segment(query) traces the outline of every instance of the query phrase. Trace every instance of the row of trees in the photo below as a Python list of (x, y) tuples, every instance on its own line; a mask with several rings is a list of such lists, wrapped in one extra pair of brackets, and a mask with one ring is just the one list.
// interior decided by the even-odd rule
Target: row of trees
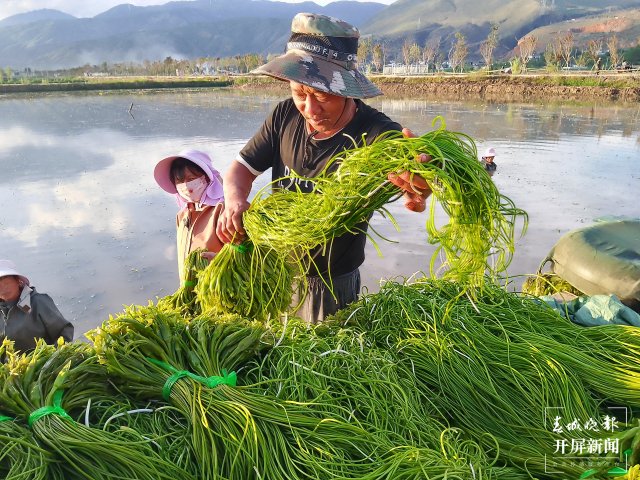
[[(442, 41), (441, 37), (430, 38), (425, 44), (424, 47), (420, 47), (417, 43), (406, 40), (401, 48), (400, 55), (405, 65), (421, 63), (425, 65), (428, 72), (432, 65), (435, 70), (437, 65), (445, 61), (445, 57), (442, 51)], [(374, 70), (380, 72), (388, 61), (390, 55), (388, 47), (383, 43), (374, 43), (370, 37), (360, 39), (358, 51), (358, 58), (361, 64), (365, 65), (370, 64)], [(446, 59), (454, 70), (459, 67), (463, 68), (465, 60), (468, 54), (468, 48), (465, 36), (458, 31), (455, 35), (455, 41), (452, 46)], [(398, 57), (394, 55), (394, 59)]]
[[(149, 75), (153, 76), (210, 75), (225, 73), (247, 73), (265, 63), (265, 57), (258, 54), (246, 54), (227, 57), (203, 57), (189, 60), (181, 59), (175, 59), (170, 56), (161, 61), (151, 61), (145, 60), (142, 64), (130, 63), (124, 63), (108, 64), (104, 61), (99, 67), (97, 71), (117, 75)], [(84, 66), (79, 68), (86, 71), (88, 66)], [(94, 66), (91, 73), (97, 73)]]
[[(556, 70), (574, 64), (581, 67), (606, 68), (614, 68), (621, 63), (622, 58), (618, 40), (615, 34), (609, 37), (589, 41), (585, 49), (576, 49), (574, 34), (570, 31), (560, 33), (548, 43), (543, 55), (544, 65), (550, 70)], [(464, 71), (469, 53), (469, 47), (463, 33), (457, 31), (448, 50), (443, 49), (443, 38), (434, 37), (427, 40), (423, 47), (407, 39), (402, 46), (399, 55), (405, 65), (423, 64), (427, 72), (444, 64), (453, 71)], [(371, 38), (365, 38), (360, 41), (358, 56), (361, 64), (372, 66), (374, 71), (380, 71), (387, 62), (388, 50), (384, 43), (374, 43)], [(526, 71), (530, 61), (537, 57), (538, 38), (533, 35), (528, 35), (519, 40), (513, 56), (509, 61), (519, 72)], [(486, 38), (479, 46), (479, 52), (484, 61), (485, 68), (491, 69), (495, 61), (494, 55), (499, 43), (498, 24), (492, 26)], [(607, 60), (604, 66), (603, 58)]]
[(215, 75), (229, 73), (246, 73), (265, 63), (265, 57), (258, 54), (248, 54), (229, 57), (203, 57), (189, 60), (175, 59), (168, 55), (164, 60), (152, 61), (146, 60), (141, 63), (131, 62), (110, 63), (104, 62), (98, 65), (85, 65), (73, 68), (50, 71), (27, 68), (21, 71), (15, 71), (10, 68), (0, 69), (0, 83), (6, 83), (14, 81), (17, 76), (24, 78), (45, 78), (54, 79), (58, 77), (104, 76), (170, 76), (193, 75)]

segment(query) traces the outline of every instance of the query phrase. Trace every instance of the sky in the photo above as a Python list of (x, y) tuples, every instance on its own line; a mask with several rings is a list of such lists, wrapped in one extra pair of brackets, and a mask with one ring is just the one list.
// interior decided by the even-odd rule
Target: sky
[[(0, 19), (1, 19), (17, 14), (42, 9), (55, 9), (79, 17), (92, 17), (113, 7), (120, 4), (127, 3), (139, 6), (157, 5), (166, 3), (169, 1), (157, 0), (0, 0)], [(326, 5), (335, 0), (312, 0), (319, 5)], [(396, 0), (371, 0), (379, 3), (390, 4)], [(290, 3), (298, 3), (302, 0), (278, 0)]]

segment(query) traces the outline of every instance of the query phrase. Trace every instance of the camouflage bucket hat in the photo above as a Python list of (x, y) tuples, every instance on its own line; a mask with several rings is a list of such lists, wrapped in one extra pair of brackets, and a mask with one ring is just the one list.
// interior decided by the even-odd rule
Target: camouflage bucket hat
[(328, 93), (344, 97), (357, 98), (368, 98), (381, 95), (381, 91), (357, 69), (357, 55), (359, 32), (355, 27), (341, 20), (323, 15), (307, 13), (299, 13), (293, 18), (290, 38), (285, 53), (250, 73), (267, 75), (283, 80), (297, 82)]

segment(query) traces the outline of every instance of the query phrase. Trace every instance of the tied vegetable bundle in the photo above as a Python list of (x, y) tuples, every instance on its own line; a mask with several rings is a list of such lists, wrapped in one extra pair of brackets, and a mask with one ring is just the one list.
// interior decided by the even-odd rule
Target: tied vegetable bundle
[[(88, 337), (94, 342), (97, 354), (119, 389), (137, 399), (150, 400), (165, 400), (185, 423), (190, 440), (180, 464), (195, 467), (194, 477), (202, 479), (233, 478), (246, 478), (242, 456), (246, 434), (242, 409), (224, 402), (224, 393), (218, 390), (235, 382), (235, 369), (242, 364), (245, 358), (252, 358), (261, 348), (262, 327), (254, 327), (238, 318), (224, 320), (219, 317), (216, 323), (205, 318), (188, 321), (178, 311), (172, 312), (152, 306), (127, 308), (123, 313), (110, 319), (99, 328), (89, 333)], [(239, 445), (237, 455), (222, 454), (234, 444), (234, 439)]]
[[(446, 130), (442, 120), (438, 128), (417, 138), (405, 138), (398, 132), (391, 132), (378, 138), (369, 145), (344, 151), (330, 160), (322, 174), (312, 179), (305, 179), (315, 185), (312, 194), (288, 190), (260, 191), (243, 217), (244, 225), (252, 246), (245, 254), (266, 258), (266, 253), (277, 256), (281, 261), (253, 262), (264, 268), (254, 273), (263, 277), (289, 280), (297, 277), (302, 279), (313, 261), (309, 254), (319, 248), (324, 255), (330, 251), (332, 240), (344, 234), (366, 232), (368, 220), (375, 211), (388, 214), (383, 206), (401, 196), (399, 189), (388, 181), (388, 174), (405, 172), (423, 177), (433, 191), (426, 226), (429, 243), (438, 245), (430, 264), (430, 275), (455, 280), (468, 287), (482, 287), (486, 273), (494, 277), (505, 271), (511, 260), (515, 241), (515, 227), (518, 217), (523, 218), (523, 233), (527, 224), (527, 213), (517, 208), (510, 199), (500, 193), (477, 159), (477, 151), (474, 141), (465, 134)], [(262, 298), (267, 304), (251, 305), (251, 312), (259, 318), (287, 310), (290, 296), (273, 293), (269, 299), (248, 293), (264, 282), (242, 278), (239, 274), (247, 260), (230, 261), (224, 250), (205, 271), (206, 283), (198, 292), (201, 303), (217, 311), (231, 311), (248, 314), (241, 298)], [(436, 201), (449, 217), (449, 223), (440, 226), (436, 225)], [(432, 160), (426, 163), (415, 161), (421, 152), (430, 155)], [(291, 289), (286, 281), (275, 282), (274, 288)], [(293, 269), (294, 274), (283, 275), (284, 268)], [(442, 266), (436, 268), (439, 257), (443, 260)], [(235, 310), (236, 305), (245, 310)]]
[[(100, 365), (92, 347), (82, 342), (75, 342), (61, 345), (57, 348), (39, 339), (34, 350), (26, 354), (15, 352), (9, 342), (3, 343), (2, 352), (8, 359), (0, 368), (0, 407), (5, 417), (13, 418), (12, 422), (3, 422), (0, 438), (0, 458), (9, 457), (11, 473), (6, 478), (59, 479), (89, 478), (106, 480), (119, 478), (187, 480), (193, 478), (182, 470), (159, 456), (149, 440), (131, 429), (119, 432), (109, 432), (77, 421), (90, 398), (106, 398), (114, 393), (108, 389), (106, 370)], [(16, 442), (21, 434), (25, 441)]]
[(193, 251), (186, 258), (184, 264), (185, 279), (179, 289), (171, 295), (158, 299), (157, 306), (168, 311), (179, 311), (183, 316), (187, 317), (196, 316), (202, 312), (194, 290), (197, 284), (198, 273), (205, 269), (210, 261), (201, 255), (206, 250), (201, 248)]

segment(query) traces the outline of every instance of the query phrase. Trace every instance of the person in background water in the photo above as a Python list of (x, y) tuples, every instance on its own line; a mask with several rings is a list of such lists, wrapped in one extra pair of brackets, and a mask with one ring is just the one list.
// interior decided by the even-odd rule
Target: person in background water
[(2, 318), (0, 322), (0, 337), (14, 341), (16, 350), (26, 352), (35, 348), (36, 340), (41, 338), (45, 340), (47, 344), (55, 344), (60, 336), (68, 343), (73, 339), (74, 326), (64, 318), (49, 295), (37, 292), (35, 288), (31, 286), (28, 278), (17, 271), (13, 262), (9, 260), (0, 260), (0, 314)]
[(598, 57), (595, 62), (594, 65), (593, 69), (596, 71), (596, 75), (599, 75), (601, 68), (601, 57), (598, 56)]
[(487, 149), (482, 157), (481, 162), (486, 170), (492, 177), (497, 168), (497, 164), (493, 161), (496, 155), (495, 148), (491, 147)]
[(212, 165), (212, 161), (206, 153), (196, 150), (185, 150), (176, 155), (165, 158), (158, 162), (154, 170), (154, 178), (160, 187), (175, 196), (179, 209), (176, 217), (177, 239), (177, 255), (179, 276), (181, 283), (185, 280), (184, 264), (189, 253), (199, 248), (205, 249), (203, 256), (211, 260), (224, 244), (216, 235), (216, 226), (218, 218), (223, 207), (223, 193), (222, 178), (220, 174)]
[[(248, 197), (255, 178), (271, 168), (276, 187), (311, 193), (314, 182), (305, 180), (319, 175), (333, 156), (364, 142), (368, 144), (381, 134), (390, 131), (402, 131), (407, 136), (414, 136), (382, 113), (364, 103), (362, 99), (378, 96), (383, 93), (358, 70), (356, 61), (359, 33), (356, 28), (344, 21), (318, 14), (300, 13), (292, 21), (292, 31), (285, 53), (252, 72), (271, 76), (289, 83), (292, 97), (277, 105), (258, 131), (242, 150), (225, 175), (225, 209), (218, 224), (218, 237), (225, 241), (239, 243), (245, 236), (241, 215), (249, 208)], [(357, 230), (335, 238), (329, 246), (319, 248), (311, 254), (312, 262), (307, 274), (308, 289), (293, 300), (295, 306), (303, 295), (304, 301), (295, 313), (309, 323), (317, 323), (357, 299), (361, 284), (359, 268), (365, 256), (367, 222), (363, 222)], [(418, 175), (412, 178), (405, 172), (399, 175), (390, 175), (388, 180), (405, 191), (405, 207), (414, 211), (424, 211), (430, 190), (426, 181)], [(282, 180), (293, 173), (307, 178), (303, 180)], [(429, 161), (428, 155), (421, 155), (419, 161)], [(327, 278), (333, 287), (333, 292), (327, 285)]]

